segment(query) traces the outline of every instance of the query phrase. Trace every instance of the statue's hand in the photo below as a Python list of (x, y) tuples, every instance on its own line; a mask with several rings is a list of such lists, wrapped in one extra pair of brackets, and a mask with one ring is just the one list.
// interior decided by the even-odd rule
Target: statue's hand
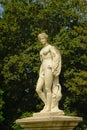
[(53, 76), (56, 77), (59, 75), (57, 70), (55, 69), (56, 70), (52, 69)]

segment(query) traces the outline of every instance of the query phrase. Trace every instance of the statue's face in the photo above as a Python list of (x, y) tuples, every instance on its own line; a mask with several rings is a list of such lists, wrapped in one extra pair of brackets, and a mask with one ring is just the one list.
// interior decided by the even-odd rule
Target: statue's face
[(44, 46), (47, 42), (47, 39), (42, 35), (43, 36), (40, 36), (39, 40)]

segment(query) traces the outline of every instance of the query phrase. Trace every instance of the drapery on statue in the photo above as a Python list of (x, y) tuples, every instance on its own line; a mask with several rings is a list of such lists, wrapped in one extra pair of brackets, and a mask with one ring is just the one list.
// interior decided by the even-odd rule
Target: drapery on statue
[(41, 65), (40, 68), (39, 77), (36, 88), (36, 91), (41, 99), (44, 103), (44, 107), (40, 112), (44, 113), (45, 112), (57, 112), (61, 115), (62, 114), (63, 116), (64, 112), (63, 111), (59, 109), (58, 104), (59, 106), (59, 102), (62, 96), (61, 91), (61, 86), (59, 82), (59, 75), (61, 71), (61, 56), (59, 50), (53, 46), (49, 44), (48, 45), (47, 38), (48, 40), (48, 35), (46, 33), (42, 33), (38, 35), (38, 40), (42, 43), (43, 47), (40, 52)]

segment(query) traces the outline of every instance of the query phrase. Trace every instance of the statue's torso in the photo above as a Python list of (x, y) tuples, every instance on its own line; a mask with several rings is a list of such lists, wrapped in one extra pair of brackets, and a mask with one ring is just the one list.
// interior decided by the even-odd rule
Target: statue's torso
[(51, 45), (49, 45), (45, 47), (40, 51), (41, 62), (42, 60), (42, 66), (43, 70), (48, 68), (50, 66), (52, 69), (52, 56), (50, 50), (51, 49)]

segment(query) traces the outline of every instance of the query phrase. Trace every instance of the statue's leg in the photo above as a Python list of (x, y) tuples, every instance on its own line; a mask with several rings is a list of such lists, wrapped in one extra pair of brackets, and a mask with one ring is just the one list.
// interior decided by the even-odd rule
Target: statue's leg
[(36, 88), (36, 91), (41, 99), (44, 103), (46, 106), (46, 98), (45, 94), (42, 90), (44, 85), (44, 79), (40, 77), (39, 77)]
[(51, 111), (51, 107), (52, 99), (52, 94), (51, 90), (53, 79), (52, 71), (50, 69), (46, 69), (45, 74), (45, 87), (47, 95), (47, 105), (46, 112), (49, 111)]

